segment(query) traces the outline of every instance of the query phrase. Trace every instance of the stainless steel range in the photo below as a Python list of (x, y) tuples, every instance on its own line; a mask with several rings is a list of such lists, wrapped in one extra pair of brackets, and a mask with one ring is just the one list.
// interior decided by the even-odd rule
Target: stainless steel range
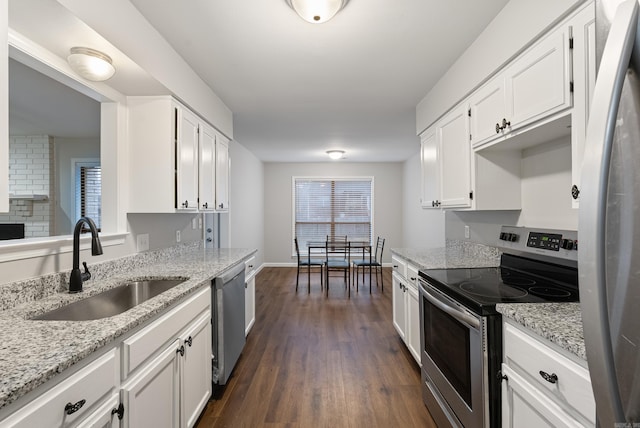
[(577, 232), (503, 226), (497, 242), (503, 253), (500, 266), (491, 268), (433, 269), (420, 271), (421, 360), (422, 364), (423, 398), (438, 427), (497, 427), (501, 425), (500, 416), (501, 392), (499, 371), (502, 360), (502, 339), (501, 316), (496, 311), (497, 303), (575, 302), (579, 300), (577, 278)]

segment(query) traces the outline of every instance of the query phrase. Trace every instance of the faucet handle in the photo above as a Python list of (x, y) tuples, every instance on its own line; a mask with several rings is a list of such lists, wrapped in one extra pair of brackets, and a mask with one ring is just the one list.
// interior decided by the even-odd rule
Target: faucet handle
[(84, 271), (81, 275), (82, 277), (82, 281), (86, 281), (90, 279), (91, 278), (91, 274), (89, 270), (86, 262), (82, 262), (82, 263), (84, 267)]

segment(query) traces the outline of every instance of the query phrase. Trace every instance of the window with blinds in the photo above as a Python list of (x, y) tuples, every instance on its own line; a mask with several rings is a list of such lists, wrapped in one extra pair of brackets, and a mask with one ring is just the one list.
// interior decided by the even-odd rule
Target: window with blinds
[(346, 236), (353, 241), (357, 240), (371, 242), (373, 231), (373, 178), (293, 178), (294, 217), (294, 234), (297, 238), (301, 249), (305, 248), (308, 241), (325, 241), (328, 235), (331, 240), (337, 236)]
[(100, 165), (83, 165), (79, 163), (76, 166), (76, 220), (82, 217), (90, 217), (94, 222), (100, 231), (101, 229), (101, 169)]

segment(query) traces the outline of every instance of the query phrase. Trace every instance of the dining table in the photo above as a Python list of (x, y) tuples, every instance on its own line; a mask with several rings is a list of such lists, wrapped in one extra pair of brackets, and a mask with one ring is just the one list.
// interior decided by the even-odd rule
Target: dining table
[[(308, 254), (309, 260), (312, 256), (317, 256), (321, 255), (325, 256), (327, 247), (332, 248), (346, 248), (347, 252), (347, 259), (349, 263), (349, 275), (351, 275), (351, 255), (355, 252), (362, 255), (363, 260), (368, 252), (370, 263), (372, 260), (372, 247), (371, 242), (360, 239), (349, 240), (348, 237), (346, 241), (329, 240), (317, 241), (308, 241), (307, 244)], [(370, 282), (371, 280), (371, 271), (370, 273)], [(349, 291), (349, 297), (350, 295), (350, 289)]]

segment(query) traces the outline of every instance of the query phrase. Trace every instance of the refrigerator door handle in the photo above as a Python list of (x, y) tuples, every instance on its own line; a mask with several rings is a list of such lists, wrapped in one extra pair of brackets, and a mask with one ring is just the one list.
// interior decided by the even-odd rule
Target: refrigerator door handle
[(613, 427), (615, 422), (625, 422), (625, 417), (616, 378), (607, 304), (605, 258), (606, 228), (605, 217), (610, 163), (619, 104), (626, 73), (629, 66), (638, 31), (638, 0), (627, 0), (619, 5), (612, 23), (603, 53), (593, 97), (587, 130), (583, 163), (582, 176), (579, 222), (580, 240), (581, 247), (578, 257), (580, 297), (587, 357), (595, 400), (598, 421), (600, 427)]

